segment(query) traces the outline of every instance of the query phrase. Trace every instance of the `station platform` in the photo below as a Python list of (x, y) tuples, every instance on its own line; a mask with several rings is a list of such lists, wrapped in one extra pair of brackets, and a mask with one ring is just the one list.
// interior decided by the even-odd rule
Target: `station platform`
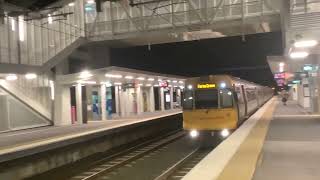
[(91, 138), (97, 137), (97, 133), (102, 133), (118, 128), (125, 127), (136, 124), (154, 120), (170, 116), (176, 115), (181, 113), (181, 109), (176, 109), (174, 110), (170, 110), (148, 113), (143, 114), (125, 118), (117, 118), (113, 120), (97, 121), (89, 121), (88, 124), (75, 125), (59, 126), (49, 126), (11, 132), (1, 133), (0, 136), (0, 163), (3, 162), (23, 157), (37, 153), (64, 146), (72, 144), (77, 143), (82, 140), (88, 140), (85, 138), (80, 138), (92, 135)]
[(197, 179), (208, 180), (229, 180), (233, 179), (242, 180), (285, 180), (283, 179), (298, 180), (305, 179), (312, 180), (319, 179), (320, 173), (318, 169), (320, 165), (320, 115), (312, 115), (298, 105), (294, 101), (289, 101), (285, 107), (278, 97), (274, 97), (261, 108), (245, 122), (242, 126), (210, 153), (183, 178), (185, 180)]

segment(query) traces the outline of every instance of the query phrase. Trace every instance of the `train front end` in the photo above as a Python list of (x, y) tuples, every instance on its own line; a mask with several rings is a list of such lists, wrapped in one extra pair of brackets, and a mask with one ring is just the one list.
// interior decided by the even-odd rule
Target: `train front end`
[(207, 81), (202, 80), (193, 78), (186, 82), (186, 88), (184, 93), (183, 126), (184, 130), (188, 131), (191, 138), (200, 138), (204, 136), (218, 136), (224, 138), (230, 135), (233, 130), (237, 128), (238, 120), (238, 114), (237, 105), (235, 101), (233, 88), (230, 82), (226, 79), (221, 77), (219, 78), (209, 77)]

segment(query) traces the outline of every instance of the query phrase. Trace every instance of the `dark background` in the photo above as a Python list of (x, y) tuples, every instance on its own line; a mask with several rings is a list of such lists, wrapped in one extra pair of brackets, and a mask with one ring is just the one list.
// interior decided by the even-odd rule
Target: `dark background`
[(151, 45), (150, 51), (148, 46), (142, 46), (127, 48), (116, 48), (111, 50), (111, 65), (132, 68), (150, 71), (191, 77), (212, 74), (228, 74), (261, 84), (271, 86), (276, 86), (267, 62), (267, 56), (274, 55), (282, 55), (282, 39), (281, 32), (275, 32), (271, 33), (267, 33), (251, 35), (247, 35), (244, 43), (241, 36), (221, 38), (163, 44)]

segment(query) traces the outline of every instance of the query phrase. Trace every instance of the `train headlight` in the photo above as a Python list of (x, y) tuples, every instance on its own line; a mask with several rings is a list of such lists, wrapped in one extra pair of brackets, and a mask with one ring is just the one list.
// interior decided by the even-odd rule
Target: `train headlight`
[(225, 88), (226, 87), (226, 83), (225, 82), (221, 82), (220, 84), (220, 88)]
[(190, 131), (190, 136), (193, 138), (195, 138), (199, 136), (199, 132), (195, 130), (191, 130), (193, 131)]
[(230, 133), (228, 129), (223, 129), (221, 132), (221, 136), (224, 137), (226, 137), (230, 135)]

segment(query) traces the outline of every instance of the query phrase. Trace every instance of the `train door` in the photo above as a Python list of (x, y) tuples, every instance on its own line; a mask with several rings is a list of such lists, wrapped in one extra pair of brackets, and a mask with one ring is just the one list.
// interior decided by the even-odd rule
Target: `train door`
[(244, 98), (241, 88), (241, 86), (237, 86), (239, 87), (235, 87), (236, 94), (235, 95), (236, 97), (235, 98), (237, 102), (236, 102), (238, 107), (239, 119), (239, 121), (243, 121), (243, 118), (244, 120), (246, 114), (246, 110)]
[(245, 91), (244, 85), (241, 85), (241, 94), (243, 98), (244, 102), (244, 115), (245, 117), (248, 116), (248, 103)]

